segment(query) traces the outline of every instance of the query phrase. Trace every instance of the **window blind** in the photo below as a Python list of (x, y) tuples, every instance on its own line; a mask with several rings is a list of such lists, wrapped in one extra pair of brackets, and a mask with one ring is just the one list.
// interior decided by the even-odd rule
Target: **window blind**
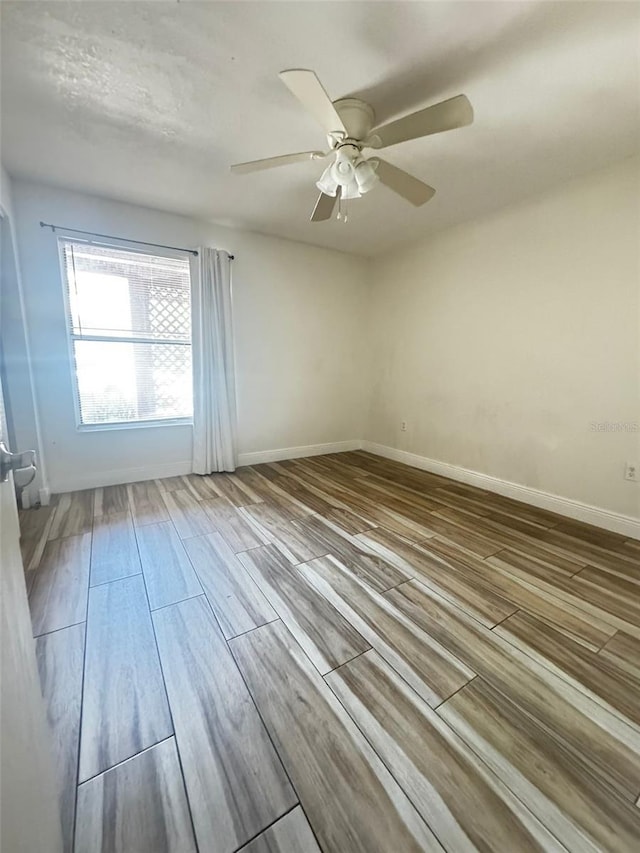
[(69, 332), (73, 359), (80, 425), (90, 425), (190, 418), (192, 413), (191, 331), (191, 294), (189, 260), (185, 257), (164, 257), (116, 247), (102, 246), (61, 238)]

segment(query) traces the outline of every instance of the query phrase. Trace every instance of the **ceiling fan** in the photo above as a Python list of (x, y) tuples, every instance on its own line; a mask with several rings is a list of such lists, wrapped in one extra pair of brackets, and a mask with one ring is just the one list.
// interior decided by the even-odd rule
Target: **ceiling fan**
[(317, 121), (327, 135), (329, 151), (306, 151), (232, 165), (231, 172), (241, 174), (312, 160), (322, 160), (333, 155), (332, 161), (326, 168), (316, 184), (321, 192), (310, 218), (314, 222), (330, 219), (337, 201), (339, 206), (338, 218), (346, 219), (346, 214), (340, 210), (342, 201), (360, 197), (372, 189), (379, 181), (414, 205), (419, 206), (430, 200), (435, 193), (434, 189), (405, 171), (376, 156), (367, 159), (362, 153), (364, 148), (381, 149), (403, 142), (471, 124), (473, 120), (473, 108), (465, 95), (459, 95), (379, 127), (374, 127), (375, 117), (373, 108), (364, 101), (354, 98), (342, 98), (333, 103), (313, 70), (292, 69), (280, 72), (279, 77), (294, 95)]

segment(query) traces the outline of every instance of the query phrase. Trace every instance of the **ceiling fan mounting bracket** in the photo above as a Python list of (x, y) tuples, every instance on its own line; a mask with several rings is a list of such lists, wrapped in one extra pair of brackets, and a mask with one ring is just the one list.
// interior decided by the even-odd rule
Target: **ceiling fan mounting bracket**
[(347, 136), (349, 140), (356, 140), (360, 142), (368, 137), (374, 125), (375, 119), (375, 114), (373, 108), (365, 102), (355, 98), (345, 98), (334, 101), (333, 104), (347, 131)]

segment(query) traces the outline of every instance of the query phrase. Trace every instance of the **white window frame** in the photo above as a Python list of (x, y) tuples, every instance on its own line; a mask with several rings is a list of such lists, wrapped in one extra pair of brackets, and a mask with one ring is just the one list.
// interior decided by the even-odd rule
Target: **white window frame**
[[(71, 308), (69, 298), (66, 266), (64, 254), (64, 244), (71, 242), (106, 248), (126, 250), (133, 253), (178, 259), (186, 258), (189, 262), (191, 289), (190, 298), (193, 306), (195, 265), (193, 255), (186, 251), (164, 249), (150, 244), (145, 248), (122, 241), (86, 238), (79, 238), (74, 234), (57, 229), (57, 243), (61, 283), (64, 306), (66, 335), (76, 428), (77, 432), (92, 432), (137, 429), (153, 427), (193, 426), (193, 416), (182, 418), (150, 419), (145, 420), (110, 422), (95, 424), (86, 424), (82, 422), (81, 408), (74, 345), (75, 340), (95, 340), (107, 342), (136, 343), (158, 343), (157, 339), (132, 338), (83, 335), (75, 335), (71, 323)], [(193, 347), (193, 333), (190, 346)], [(171, 341), (161, 341), (161, 343), (171, 343)]]

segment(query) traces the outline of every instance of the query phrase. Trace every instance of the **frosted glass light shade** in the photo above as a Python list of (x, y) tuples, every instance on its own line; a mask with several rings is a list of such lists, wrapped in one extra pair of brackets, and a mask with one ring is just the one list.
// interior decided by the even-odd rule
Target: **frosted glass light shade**
[(371, 190), (379, 180), (378, 176), (373, 165), (370, 161), (362, 160), (355, 168), (355, 179), (361, 194), (365, 194)]
[(320, 179), (316, 183), (316, 185), (320, 191), (329, 196), (335, 197), (337, 191), (338, 183), (333, 176), (333, 164), (330, 164), (324, 171)]
[(341, 199), (347, 200), (351, 199), (360, 198), (361, 194), (357, 183), (355, 179), (347, 184), (342, 186), (341, 191)]

